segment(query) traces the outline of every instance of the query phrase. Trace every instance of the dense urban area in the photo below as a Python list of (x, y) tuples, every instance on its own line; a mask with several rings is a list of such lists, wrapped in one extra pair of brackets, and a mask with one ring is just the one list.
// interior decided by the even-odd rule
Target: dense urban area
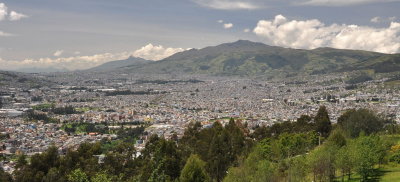
[[(79, 72), (69, 73), (30, 74), (21, 76), (11, 72), (3, 72), (3, 78), (10, 78), (7, 86), (4, 82), (0, 90), (0, 99), (1, 165), (5, 173), (18, 175), (22, 171), (20, 155), (26, 158), (37, 157), (54, 151), (56, 156), (68, 156), (71, 151), (80, 151), (84, 147), (94, 147), (101, 144), (101, 152), (89, 150), (97, 163), (101, 164), (118, 161), (109, 161), (114, 149), (129, 144), (133, 148), (129, 148), (130, 160), (135, 161), (152, 154), (151, 146), (165, 139), (164, 147), (178, 143), (189, 143), (196, 139), (187, 136), (201, 138), (201, 132), (208, 130), (215, 130), (217, 122), (223, 128), (236, 126), (238, 130), (228, 132), (243, 132), (232, 145), (240, 145), (240, 151), (230, 151), (234, 153), (222, 164), (214, 164), (225, 172), (234, 162), (238, 167), (240, 156), (245, 154), (256, 155), (250, 151), (256, 144), (251, 140), (259, 140), (264, 144), (273, 140), (264, 141), (268, 134), (281, 140), (280, 133), (292, 133), (290, 123), (304, 122), (305, 133), (285, 136), (289, 138), (304, 134), (303, 138), (311, 138), (305, 146), (297, 146), (306, 153), (314, 146), (328, 139), (332, 126), (341, 121), (345, 113), (352, 109), (356, 113), (367, 107), (366, 113), (395, 125), (400, 122), (400, 92), (398, 87), (385, 77), (373, 80), (362, 74), (335, 74), (273, 79), (230, 77), (215, 77), (200, 75), (139, 75), (124, 73)], [(117, 181), (127, 180), (146, 181), (154, 177), (153, 181), (165, 181), (178, 179), (180, 173), (164, 171), (155, 176), (151, 171), (147, 174), (124, 176), (123, 170), (110, 173), (102, 173), (103, 177)], [(190, 149), (183, 149), (183, 155), (170, 160), (177, 160), (174, 167), (179, 169), (190, 154), (197, 154), (204, 160), (211, 160), (196, 152), (190, 152), (197, 147)], [(330, 126), (320, 129), (310, 129), (323, 108)], [(70, 168), (71, 173), (61, 180), (71, 179), (74, 175), (95, 175), (87, 172), (77, 171)], [(295, 181), (289, 174), (274, 175), (270, 174), (271, 179)], [(208, 174), (210, 179), (221, 181), (226, 174), (218, 170), (215, 174)], [(318, 179), (333, 179), (334, 174), (323, 172)], [(195, 155), (188, 158), (198, 163), (199, 156)], [(48, 168), (42, 173), (45, 178), (52, 169)], [(285, 157), (300, 155), (303, 152), (295, 152)], [(256, 159), (242, 159), (246, 166), (248, 161)], [(236, 178), (228, 175), (225, 179), (232, 180)], [(200, 134), (189, 133), (191, 129), (196, 131)], [(385, 132), (395, 132), (393, 128)], [(207, 136), (210, 142), (215, 141)], [(172, 144), (166, 141), (174, 141)]]

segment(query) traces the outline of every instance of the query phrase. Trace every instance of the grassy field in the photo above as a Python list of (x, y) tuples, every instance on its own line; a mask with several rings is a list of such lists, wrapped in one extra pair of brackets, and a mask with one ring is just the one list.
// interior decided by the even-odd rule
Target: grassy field
[(379, 181), (384, 182), (399, 182), (400, 180), (400, 166), (385, 166), (382, 170), (383, 174), (380, 178)]
[[(400, 165), (396, 164), (388, 164), (380, 167), (382, 168), (376, 169), (376, 175), (370, 178), (368, 181), (373, 182), (400, 182)], [(350, 181), (346, 175), (343, 182), (357, 182), (361, 181), (361, 176), (355, 173), (354, 173), (351, 176), (351, 178)], [(336, 177), (335, 181), (337, 182), (341, 182), (342, 181), (342, 177)]]

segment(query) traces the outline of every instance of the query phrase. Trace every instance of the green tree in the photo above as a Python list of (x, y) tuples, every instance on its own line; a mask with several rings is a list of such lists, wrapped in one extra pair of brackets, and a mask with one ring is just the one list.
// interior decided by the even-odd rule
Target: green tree
[(112, 177), (110, 177), (107, 173), (103, 172), (99, 172), (101, 173), (97, 173), (91, 180), (91, 182), (112, 182)]
[(361, 132), (363, 132), (368, 135), (378, 132), (382, 130), (384, 126), (384, 120), (375, 115), (372, 111), (365, 109), (360, 109), (358, 110), (352, 109), (347, 111), (342, 115), (338, 118), (338, 125), (352, 137), (358, 137)]
[(289, 159), (288, 164), (287, 181), (292, 182), (298, 182), (307, 181), (308, 170), (307, 169), (307, 160), (305, 156), (298, 156)]
[(273, 163), (268, 160), (267, 159), (264, 147), (260, 144), (253, 148), (252, 152), (249, 155), (238, 167), (233, 167), (229, 168), (227, 175), (223, 181), (226, 182), (236, 182), (249, 181), (256, 182), (275, 181), (277, 176), (275, 172), (276, 172), (276, 168)]
[(89, 182), (88, 176), (80, 169), (79, 168), (71, 172), (68, 176), (68, 181), (71, 182)]
[(210, 179), (205, 169), (205, 162), (201, 160), (199, 156), (197, 155), (191, 155), (188, 159), (182, 171), (181, 172), (180, 178), (179, 178), (181, 182), (205, 182), (210, 181)]
[(349, 146), (345, 146), (341, 148), (340, 148), (338, 152), (336, 154), (335, 166), (339, 169), (340, 169), (342, 176), (342, 181), (344, 181), (344, 178), (346, 174), (350, 180), (351, 178), (352, 169), (355, 167), (354, 153)]
[(59, 177), (61, 176), (57, 168), (51, 168), (43, 179), (43, 182), (53, 182), (62, 181), (59, 179), (63, 179)]
[(335, 154), (338, 150), (338, 147), (333, 145), (322, 145), (313, 150), (307, 157), (308, 164), (313, 175), (313, 181), (331, 181), (335, 176), (335, 168), (334, 164), (335, 158)]
[(362, 177), (362, 181), (367, 181), (369, 177), (373, 175), (374, 173), (374, 165), (378, 164), (380, 160), (383, 155), (384, 150), (382, 150), (382, 142), (378, 136), (361, 136), (355, 140), (351, 147), (351, 150), (354, 151), (355, 169), (360, 175)]
[(19, 169), (26, 166), (27, 164), (26, 155), (22, 154), (20, 156), (19, 154), (16, 164), (15, 169)]
[(335, 146), (341, 147), (345, 146), (347, 142), (344, 133), (341, 129), (335, 129), (330, 135), (327, 140), (329, 143), (330, 144), (337, 145)]
[(325, 137), (329, 136), (329, 134), (332, 128), (330, 119), (329, 118), (328, 112), (325, 106), (320, 106), (319, 110), (318, 110), (317, 114), (314, 119), (316, 130), (317, 132), (321, 134), (321, 136)]

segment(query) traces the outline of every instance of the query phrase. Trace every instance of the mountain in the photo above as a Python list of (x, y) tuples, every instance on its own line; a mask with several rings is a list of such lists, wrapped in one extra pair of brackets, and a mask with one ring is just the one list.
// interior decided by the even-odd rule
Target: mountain
[(356, 50), (346, 50), (330, 48), (319, 48), (310, 50), (286, 48), (266, 45), (262, 43), (253, 42), (245, 40), (238, 41), (199, 49), (193, 49), (181, 52), (159, 61), (141, 65), (131, 65), (124, 68), (125, 70), (146, 73), (150, 72), (155, 73), (176, 73), (199, 74), (222, 75), (234, 75), (249, 76), (270, 75), (277, 76), (298, 75), (305, 74), (309, 75), (314, 74), (322, 74), (334, 72), (342, 72), (356, 70), (373, 70), (376, 72), (391, 72), (400, 71), (400, 54), (385, 54), (373, 52)]
[(139, 65), (150, 63), (152, 62), (152, 61), (134, 57), (129, 57), (129, 58), (125, 60), (121, 60), (108, 62), (93, 68), (88, 69), (87, 71), (105, 71), (112, 70), (128, 66)]

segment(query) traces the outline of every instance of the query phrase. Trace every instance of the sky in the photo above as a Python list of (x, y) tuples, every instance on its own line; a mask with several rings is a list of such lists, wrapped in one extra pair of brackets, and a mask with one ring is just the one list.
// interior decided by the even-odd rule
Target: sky
[(116, 1), (100, 0), (0, 0), (0, 70), (17, 70), (34, 67), (47, 67), (56, 69), (77, 70), (90, 68), (109, 61), (126, 59), (130, 56), (139, 57), (152, 60), (159, 60), (178, 52), (193, 48), (201, 48), (244, 39), (267, 44), (291, 48), (312, 49), (320, 47), (331, 47), (345, 49), (353, 49), (373, 51), (385, 53), (400, 53), (400, 0), (120, 0)]

